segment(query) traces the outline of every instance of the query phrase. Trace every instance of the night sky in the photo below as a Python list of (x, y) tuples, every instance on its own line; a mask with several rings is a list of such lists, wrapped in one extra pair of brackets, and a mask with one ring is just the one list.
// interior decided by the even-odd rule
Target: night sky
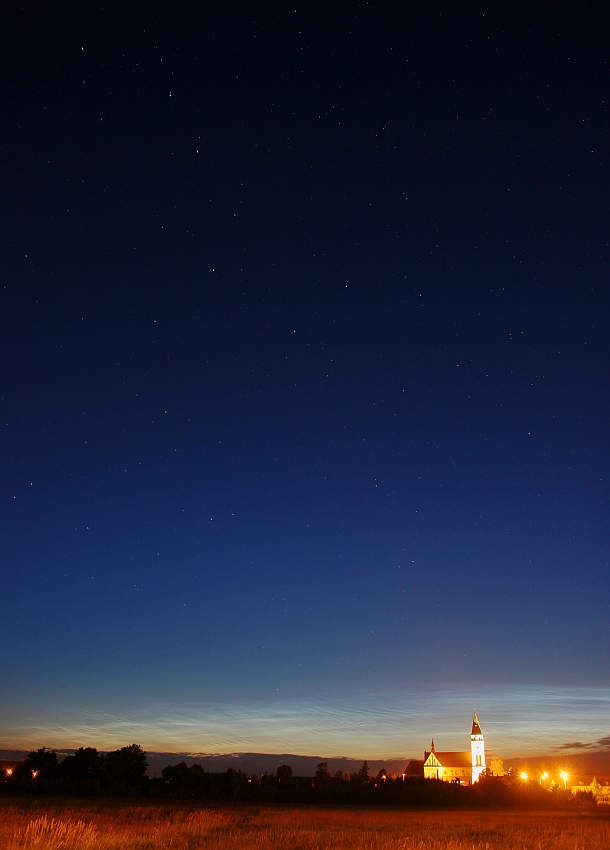
[(604, 3), (481, 4), (324, 2), (92, 3), (13, 5), (2, 26), (0, 393), (1, 460), (0, 493), (0, 747), (115, 747), (136, 741), (149, 750), (289, 752), (360, 757), (420, 756), (433, 734), (439, 748), (467, 748), (474, 702), (489, 747), (501, 756), (607, 743), (610, 730), (609, 418), (610, 307), (609, 24)]

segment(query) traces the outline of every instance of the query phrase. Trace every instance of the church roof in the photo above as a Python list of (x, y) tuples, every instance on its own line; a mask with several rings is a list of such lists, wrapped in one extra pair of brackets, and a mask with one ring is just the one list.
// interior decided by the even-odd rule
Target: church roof
[[(434, 755), (442, 767), (451, 768), (472, 768), (472, 755), (470, 751), (462, 752), (439, 751), (435, 750)], [(426, 762), (430, 754), (431, 753), (426, 753)]]

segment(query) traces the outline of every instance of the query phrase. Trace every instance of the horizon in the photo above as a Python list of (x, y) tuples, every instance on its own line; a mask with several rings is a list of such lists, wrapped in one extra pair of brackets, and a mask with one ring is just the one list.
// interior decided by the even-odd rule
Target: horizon
[[(313, 775), (320, 762), (326, 763), (332, 774), (338, 770), (351, 773), (358, 770), (366, 759), (372, 776), (384, 768), (390, 774), (398, 775), (414, 760), (423, 763), (422, 754), (381, 759), (322, 754), (266, 753), (218, 753), (160, 752), (144, 750), (148, 763), (147, 774), (156, 778), (165, 767), (185, 762), (188, 766), (198, 764), (208, 773), (225, 773), (228, 769), (238, 770), (250, 775), (274, 774), (280, 765), (290, 765), (296, 775), (307, 776)], [(501, 759), (505, 770), (510, 769), (547, 770), (565, 772), (574, 779), (595, 775), (599, 778), (610, 775), (610, 751), (608, 748), (572, 754), (542, 753), (534, 755), (524, 755)], [(28, 750), (0, 750), (0, 761), (18, 761), (28, 756)], [(55, 750), (59, 761), (77, 751), (73, 749)], [(486, 754), (487, 759), (496, 758), (496, 754)], [(103, 756), (107, 751), (98, 750)]]
[[(12, 727), (4, 721), (0, 748), (23, 751), (45, 746), (61, 751), (94, 745), (99, 751), (109, 751), (136, 740), (146, 751), (223, 756), (238, 753), (289, 753), (306, 757), (322, 752), (334, 752), (333, 758), (359, 759), (362, 752), (375, 761), (406, 757), (399, 754), (426, 750), (433, 737), (438, 750), (467, 749), (472, 719), (471, 689), (440, 690), (432, 687), (426, 695), (409, 693), (379, 693), (357, 701), (354, 697), (288, 702), (277, 701), (272, 705), (259, 704), (191, 706), (153, 705), (137, 708), (131, 717), (99, 712), (89, 716), (81, 712), (78, 720), (65, 716), (57, 727), (46, 724), (27, 726), (27, 713)], [(606, 724), (610, 711), (610, 688), (497, 688), (478, 689), (477, 711), (485, 739), (486, 751), (504, 759), (533, 757), (540, 753), (570, 756), (606, 750), (610, 745)]]

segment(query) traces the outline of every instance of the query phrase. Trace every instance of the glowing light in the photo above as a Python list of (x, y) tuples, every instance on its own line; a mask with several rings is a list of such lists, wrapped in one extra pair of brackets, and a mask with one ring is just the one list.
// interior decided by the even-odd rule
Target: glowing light
[(564, 791), (566, 788), (567, 781), (569, 774), (565, 771), (561, 771), (560, 775), (562, 780), (563, 780), (564, 786)]
[(528, 776), (527, 772), (523, 771), (520, 773), (520, 777), (522, 781), (527, 781), (529, 777)]

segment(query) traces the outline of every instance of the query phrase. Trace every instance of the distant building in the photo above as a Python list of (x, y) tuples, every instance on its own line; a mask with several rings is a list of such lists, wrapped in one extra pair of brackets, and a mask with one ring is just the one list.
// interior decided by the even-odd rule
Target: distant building
[(466, 785), (476, 783), (486, 768), (484, 739), (475, 708), (471, 732), (471, 751), (458, 752), (450, 751), (436, 751), (433, 739), (430, 751), (425, 751), (423, 770), (425, 778), (442, 780), (448, 782), (455, 782)]
[(588, 792), (592, 793), (598, 803), (610, 804), (610, 778), (606, 777), (600, 777), (601, 781), (594, 776), (581, 779), (578, 783), (570, 786), (572, 793), (577, 793)]
[(487, 771), (488, 775), (496, 776), (496, 777), (505, 775), (504, 764), (502, 759), (498, 757), (492, 757), (488, 762)]

